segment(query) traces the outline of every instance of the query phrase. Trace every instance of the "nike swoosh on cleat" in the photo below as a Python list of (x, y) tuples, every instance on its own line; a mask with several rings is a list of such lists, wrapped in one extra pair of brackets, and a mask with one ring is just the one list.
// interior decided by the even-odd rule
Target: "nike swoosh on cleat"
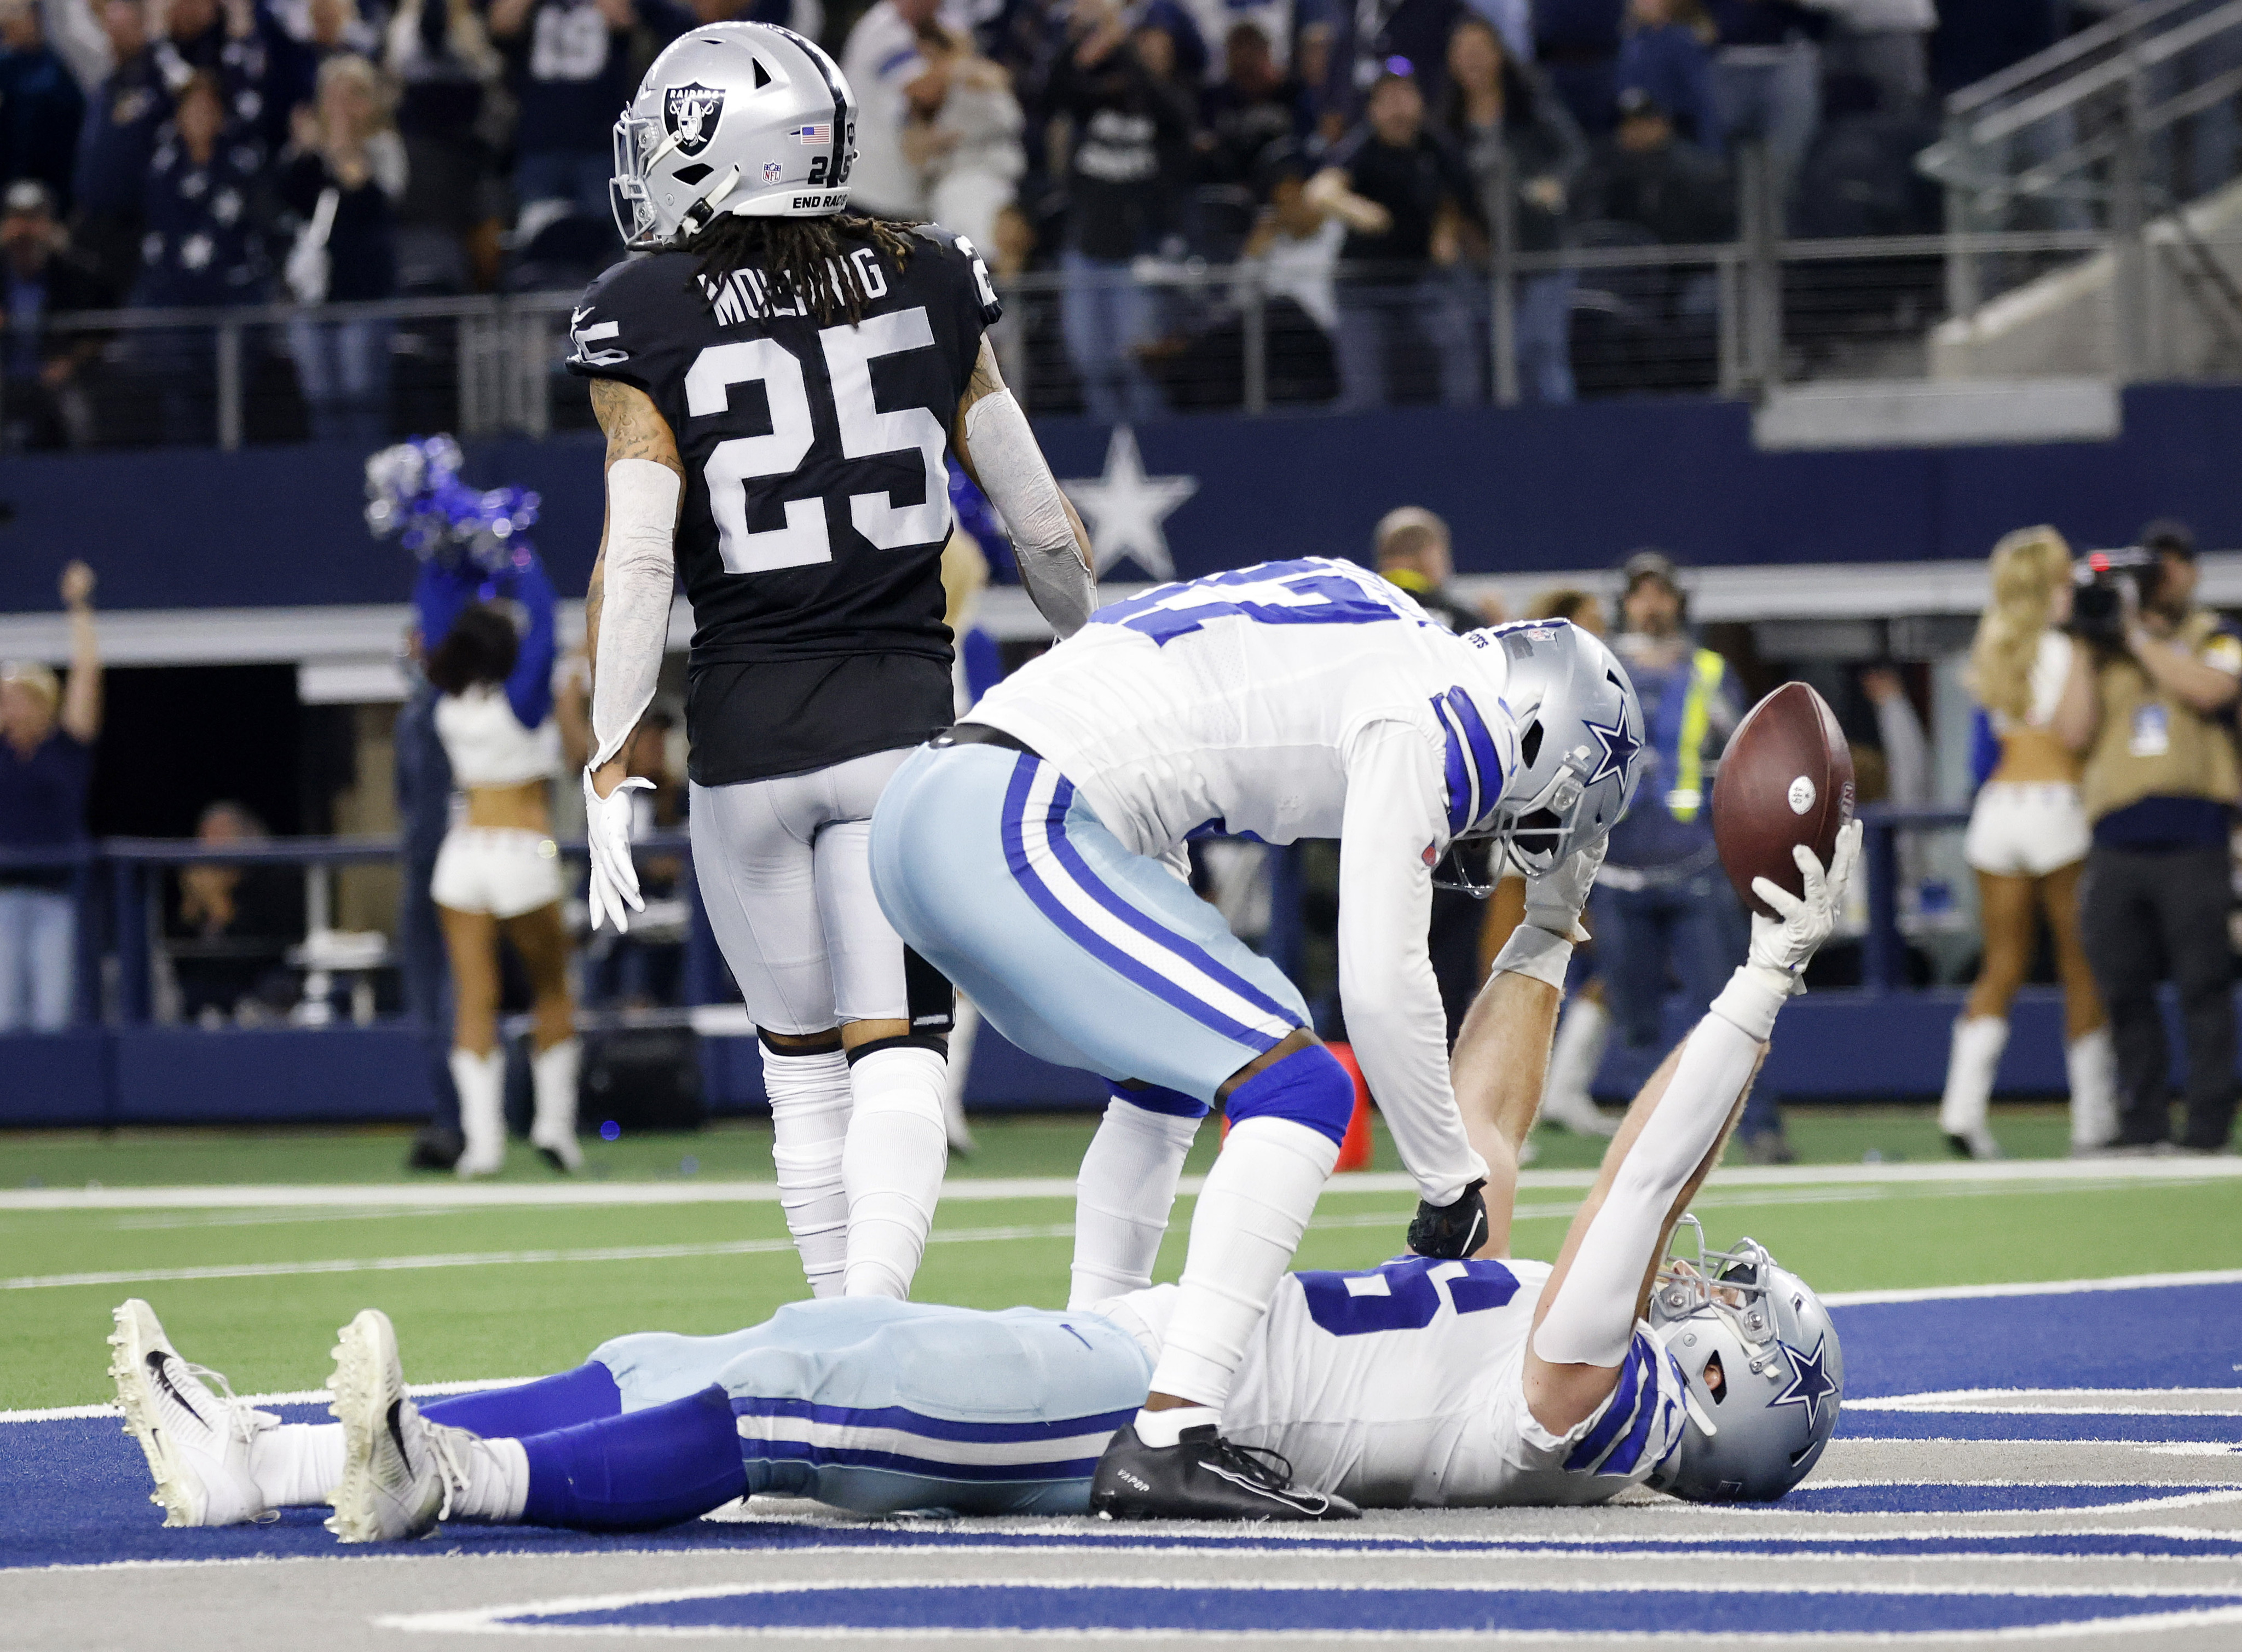
[(178, 1389), (169, 1376), (165, 1363), (165, 1355), (159, 1350), (150, 1352), (145, 1357), (145, 1361), (155, 1380), (173, 1400), (206, 1427), (210, 1426)]
[(1241, 1489), (1289, 1507), (1319, 1514), (1328, 1508), (1328, 1499), (1318, 1494), (1297, 1494), (1259, 1483), (1245, 1475), (1203, 1462), (1196, 1466), (1203, 1470), (1235, 1485)]
[(400, 1422), (401, 1400), (393, 1400), (386, 1413), (386, 1426), (397, 1448), (400, 1460), (409, 1471), (411, 1466), (402, 1436)]

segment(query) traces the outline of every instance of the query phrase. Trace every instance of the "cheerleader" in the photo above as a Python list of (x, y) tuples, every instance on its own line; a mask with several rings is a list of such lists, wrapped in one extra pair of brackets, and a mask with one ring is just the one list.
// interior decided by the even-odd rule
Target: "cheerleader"
[(427, 659), (426, 675), (439, 695), (433, 718), (457, 788), (452, 824), (437, 855), (431, 887), (451, 963), (455, 1007), (450, 1069), (459, 1096), (465, 1148), (455, 1168), (462, 1178), (493, 1174), (505, 1157), (504, 1054), (499, 1038), (501, 938), (514, 950), (527, 975), (534, 997), (533, 1083), (535, 1116), (529, 1138), (556, 1168), (573, 1172), (581, 1163), (575, 1130), (579, 1053), (567, 972), (570, 945), (561, 911), (563, 888), (549, 811), (548, 784), (563, 767), (560, 732), (553, 714), (553, 598), (541, 578), (542, 612), (532, 611), (526, 641), (506, 609), (484, 601), (464, 607)]
[(2108, 1025), (2081, 940), (2078, 894), (2091, 836), (2079, 791), (2079, 762), (2049, 727), (2072, 662), (2074, 642), (2064, 630), (2071, 606), (2071, 554), (2064, 539), (2050, 527), (2014, 531), (1999, 542), (1991, 557), (1991, 599), (1973, 642), (1968, 682), (1998, 743), (1998, 759), (1974, 802), (1964, 853), (1977, 878), (1984, 951), (1980, 975), (1955, 1026), (1939, 1125), (1955, 1153), (1978, 1159), (2002, 1156), (1986, 1120), (1996, 1070), (2009, 1036), (2009, 1010), (2031, 965), (2041, 918), (2048, 923), (2064, 996), (2072, 1152), (2098, 1149), (2116, 1133), (2114, 1053)]

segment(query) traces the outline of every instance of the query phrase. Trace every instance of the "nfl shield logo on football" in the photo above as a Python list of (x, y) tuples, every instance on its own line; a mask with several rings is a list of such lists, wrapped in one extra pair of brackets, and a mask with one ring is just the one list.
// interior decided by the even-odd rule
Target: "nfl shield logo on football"
[(775, 160), (767, 160), (762, 164), (762, 178), (766, 185), (775, 185), (781, 181), (783, 171), (782, 163)]
[(721, 118), (725, 95), (723, 91), (693, 83), (668, 89), (665, 106), (665, 123), (681, 153), (689, 156), (700, 154), (714, 138)]

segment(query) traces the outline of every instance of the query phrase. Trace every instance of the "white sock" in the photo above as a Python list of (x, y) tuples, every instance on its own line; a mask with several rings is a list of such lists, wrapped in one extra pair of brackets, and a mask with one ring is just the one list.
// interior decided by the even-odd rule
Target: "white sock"
[(1153, 1410), (1140, 1409), (1132, 1423), (1140, 1441), (1148, 1447), (1162, 1449), (1178, 1445), (1182, 1431), (1194, 1427), (1219, 1424), (1219, 1413), (1214, 1407), (1192, 1405)]
[(453, 1487), (449, 1518), (497, 1523), (519, 1523), (526, 1506), (529, 1474), (526, 1451), (519, 1440), (509, 1438), (485, 1438), (454, 1430), (460, 1465), (467, 1471), (466, 1484)]
[(1939, 1115), (1940, 1130), (1949, 1135), (1966, 1137), (1987, 1128), (1989, 1104), (1997, 1065), (2010, 1034), (2006, 1017), (1980, 1017), (1957, 1019), (1953, 1025), (1949, 1066)]
[(814, 1297), (840, 1294), (847, 1252), (848, 1204), (842, 1179), (842, 1156), (852, 1104), (851, 1077), (842, 1051), (782, 1055), (762, 1045), (763, 1075), (773, 1115), (775, 1168), (783, 1211)]
[(952, 1152), (970, 1153), (975, 1145), (965, 1109), (965, 1093), (982, 1017), (971, 1001), (961, 996), (956, 999), (952, 1027), (947, 1038), (948, 1049), (944, 1111), (949, 1145)]
[(573, 1036), (533, 1056), (531, 1064), (534, 1107), (531, 1139), (534, 1145), (553, 1151), (573, 1171), (582, 1160), (577, 1143), (577, 1119), (581, 1044)]
[(1117, 1295), (1147, 1287), (1168, 1222), (1182, 1168), (1201, 1120), (1142, 1109), (1118, 1095), (1110, 1101), (1077, 1177), (1077, 1233), (1068, 1308), (1079, 1312)]
[(503, 1164), (507, 1142), (504, 1111), (504, 1052), (502, 1045), (480, 1056), (455, 1047), (450, 1053), (449, 1064), (460, 1104), (464, 1149), (456, 1168), (460, 1176), (494, 1173)]
[(1151, 1390), (1218, 1409), (1225, 1400), (1248, 1340), (1264, 1315), (1335, 1163), (1339, 1145), (1323, 1133), (1292, 1120), (1265, 1116), (1247, 1118), (1232, 1127), (1196, 1205), (1177, 1306), (1151, 1380)]
[(314, 1506), (324, 1503), (342, 1477), (345, 1433), (340, 1423), (323, 1424), (285, 1424), (260, 1431), (251, 1441), (249, 1467), (268, 1508)]
[(842, 1295), (907, 1298), (931, 1226), (949, 1153), (943, 1100), (948, 1080), (944, 1057), (933, 1049), (899, 1044), (862, 1057), (849, 1070), (855, 1103), (842, 1161), (848, 1209), (847, 1264)]
[(2091, 1150), (2104, 1146), (2116, 1138), (2118, 1130), (2113, 1039), (2107, 1024), (2069, 1042), (2065, 1052), (2070, 1095), (2071, 1141), (2074, 1149)]

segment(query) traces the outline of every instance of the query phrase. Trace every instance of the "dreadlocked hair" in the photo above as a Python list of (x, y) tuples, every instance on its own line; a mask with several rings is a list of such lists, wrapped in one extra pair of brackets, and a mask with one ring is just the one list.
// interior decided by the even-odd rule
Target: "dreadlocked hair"
[(844, 317), (851, 325), (859, 322), (869, 297), (858, 268), (848, 255), (852, 247), (869, 245), (903, 268), (912, 254), (908, 233), (915, 225), (853, 212), (814, 218), (721, 217), (683, 245), (700, 258), (693, 279), (704, 288), (747, 266), (761, 272), (775, 293), (804, 296), (809, 310), (822, 325)]

